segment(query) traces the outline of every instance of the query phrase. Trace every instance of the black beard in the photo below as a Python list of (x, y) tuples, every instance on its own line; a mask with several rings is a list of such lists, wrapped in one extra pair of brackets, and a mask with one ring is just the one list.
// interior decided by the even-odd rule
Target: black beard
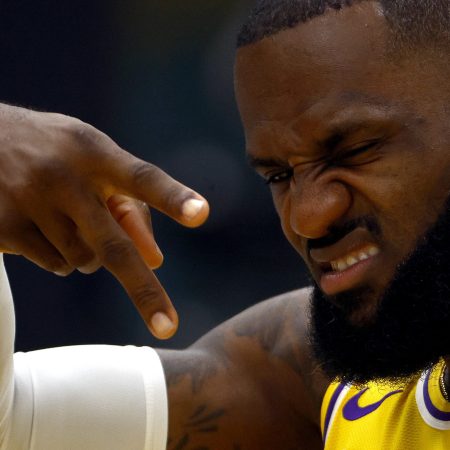
[[(324, 294), (316, 284), (311, 298), (311, 326), (310, 339), (315, 356), (324, 371), (330, 378), (359, 385), (363, 385), (372, 380), (394, 385), (404, 384), (435, 363), (442, 357), (450, 354), (450, 284), (449, 280), (450, 262), (450, 199), (448, 199), (443, 213), (425, 236), (420, 238), (415, 249), (406, 260), (399, 265), (392, 282), (379, 300), (375, 317), (368, 323), (358, 326), (350, 322), (351, 314), (360, 302), (373, 293), (363, 289), (338, 295), (335, 302)], [(346, 305), (345, 309), (335, 304)]]

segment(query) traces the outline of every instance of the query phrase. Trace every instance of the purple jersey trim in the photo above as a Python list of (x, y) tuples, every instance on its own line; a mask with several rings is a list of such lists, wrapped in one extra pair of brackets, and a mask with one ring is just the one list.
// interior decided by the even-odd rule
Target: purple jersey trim
[(432, 402), (430, 397), (428, 388), (430, 375), (431, 373), (431, 368), (427, 373), (425, 380), (423, 384), (423, 396), (425, 405), (427, 409), (431, 416), (438, 420), (443, 421), (450, 422), (450, 412), (445, 412), (438, 409)]
[(324, 440), (326, 438), (332, 415), (335, 406), (340, 394), (345, 387), (346, 385), (342, 383), (340, 383), (335, 390), (332, 396), (328, 406), (325, 420), (323, 436)]

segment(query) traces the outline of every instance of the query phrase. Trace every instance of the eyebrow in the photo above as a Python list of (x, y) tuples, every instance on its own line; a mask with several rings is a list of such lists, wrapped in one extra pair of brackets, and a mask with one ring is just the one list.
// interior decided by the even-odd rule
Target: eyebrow
[[(385, 99), (356, 92), (347, 92), (343, 94), (342, 99), (350, 104), (359, 102), (361, 106), (368, 105), (384, 112), (383, 117), (367, 117), (363, 119), (359, 118), (347, 118), (335, 124), (329, 124), (329, 128), (326, 131), (327, 136), (321, 139), (316, 142), (317, 147), (323, 151), (329, 153), (339, 145), (343, 141), (357, 131), (369, 130), (375, 126), (393, 119), (398, 114), (398, 104), (394, 103), (388, 103)], [(260, 158), (247, 154), (247, 163), (254, 169), (268, 168), (273, 167), (286, 166), (286, 162), (280, 159), (274, 158)]]
[(267, 168), (286, 165), (286, 163), (279, 159), (273, 158), (258, 158), (251, 155), (247, 154), (247, 161), (251, 168), (255, 169), (255, 170), (259, 168)]
[(390, 126), (396, 123), (398, 127), (403, 128), (399, 121), (398, 111), (386, 109), (383, 117), (376, 117), (374, 116), (361, 119), (348, 119), (330, 126), (326, 131), (327, 135), (324, 139), (318, 140), (317, 145), (325, 151), (330, 152), (349, 137), (358, 132), (363, 131), (375, 132), (377, 127), (380, 127), (380, 131), (386, 130), (386, 125)]
[(370, 130), (373, 126), (382, 122), (383, 121), (377, 120), (372, 121), (370, 120), (349, 120), (335, 125), (331, 127), (327, 130), (327, 137), (318, 141), (317, 143), (319, 147), (327, 151), (331, 150), (337, 146), (349, 136), (356, 132), (366, 130)]
[[(357, 131), (366, 129), (371, 127), (366, 121), (357, 120), (355, 121), (351, 121), (345, 122), (332, 127), (327, 132), (328, 136), (321, 140), (317, 141), (317, 147), (328, 153), (330, 152), (350, 135)], [(250, 154), (247, 154), (247, 161), (251, 168), (257, 170), (257, 169), (286, 166), (286, 162), (280, 159), (274, 158), (262, 158), (256, 157)]]

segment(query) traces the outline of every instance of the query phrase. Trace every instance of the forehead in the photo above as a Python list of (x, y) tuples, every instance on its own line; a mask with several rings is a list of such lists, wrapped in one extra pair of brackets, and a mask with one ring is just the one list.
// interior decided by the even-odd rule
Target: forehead
[(390, 32), (378, 2), (364, 2), (340, 11), (331, 10), (325, 14), (297, 27), (283, 31), (249, 46), (238, 49), (235, 70), (235, 83), (237, 99), (248, 141), (255, 130), (269, 131), (279, 126), (286, 127), (299, 120), (324, 121), (342, 113), (344, 109), (354, 106), (368, 107), (372, 105), (378, 109), (408, 106), (415, 110), (414, 102), (432, 94), (427, 87), (426, 75), (410, 74), (418, 69), (411, 63), (393, 61), (385, 55), (389, 46)]
[[(312, 97), (319, 87), (320, 82), (333, 81), (345, 82), (349, 75), (355, 76), (357, 72), (364, 74), (375, 62), (375, 55), (378, 60), (383, 51), (385, 28), (384, 18), (374, 4), (366, 3), (339, 11), (331, 11), (304, 24), (300, 24), (294, 28), (282, 31), (251, 45), (238, 50), (236, 60), (237, 97), (244, 98), (248, 95), (263, 97), (267, 99), (274, 97), (291, 96), (293, 92), (300, 93), (310, 91)], [(359, 66), (360, 70), (354, 70)]]

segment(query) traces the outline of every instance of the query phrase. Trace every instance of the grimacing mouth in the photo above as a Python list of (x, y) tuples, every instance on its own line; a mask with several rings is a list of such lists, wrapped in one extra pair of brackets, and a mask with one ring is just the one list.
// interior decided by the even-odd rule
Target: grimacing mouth
[(378, 245), (370, 243), (372, 244), (366, 244), (356, 250), (349, 251), (342, 256), (333, 259), (329, 261), (316, 262), (310, 255), (310, 258), (313, 262), (320, 270), (322, 273), (337, 272), (342, 272), (360, 262), (370, 259), (370, 258), (378, 255), (381, 251)]

